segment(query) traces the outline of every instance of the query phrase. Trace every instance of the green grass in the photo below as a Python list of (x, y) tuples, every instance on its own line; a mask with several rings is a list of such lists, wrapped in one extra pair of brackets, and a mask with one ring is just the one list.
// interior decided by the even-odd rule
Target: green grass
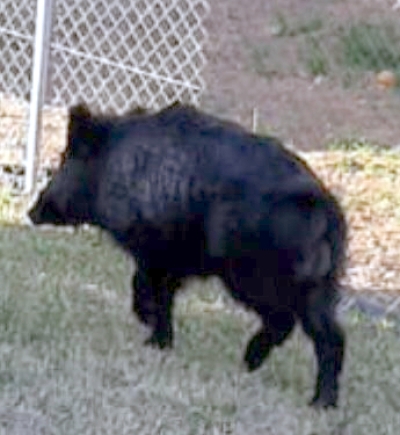
[(272, 77), (298, 73), (298, 61), (294, 59), (290, 54), (293, 45), (299, 48), (301, 60), (305, 64), (308, 71), (313, 75), (327, 75), (329, 68), (329, 60), (322, 46), (318, 43), (319, 39), (319, 35), (324, 29), (325, 24), (321, 17), (312, 15), (297, 16), (293, 17), (278, 11), (268, 24), (270, 32), (274, 37), (273, 42), (260, 42), (256, 45), (245, 43), (246, 48), (249, 54), (249, 58), (252, 69), (255, 73), (268, 79)]
[(29, 433), (27, 427), (46, 427), (51, 434), (185, 434), (294, 434), (298, 435), (351, 434), (397, 434), (400, 423), (400, 367), (398, 363), (399, 338), (394, 328), (385, 330), (354, 316), (345, 318), (349, 344), (339, 409), (320, 414), (305, 406), (312, 393), (314, 376), (313, 354), (310, 342), (298, 330), (284, 346), (273, 353), (267, 363), (257, 373), (247, 374), (242, 370), (241, 359), (245, 343), (258, 324), (255, 317), (241, 310), (233, 310), (233, 305), (226, 297), (221, 305), (215, 302), (222, 289), (215, 278), (205, 281), (192, 280), (187, 285), (189, 291), (178, 298), (176, 309), (176, 345), (173, 351), (164, 353), (141, 346), (147, 333), (131, 315), (129, 282), (133, 263), (106, 239), (101, 240), (93, 233), (80, 231), (74, 234), (2, 226), (0, 233), (1, 258), (0, 273), (0, 423), (12, 433)]
[(273, 39), (265, 42), (260, 41), (257, 46), (248, 46), (252, 68), (259, 75), (268, 79), (275, 75), (279, 77), (294, 74), (303, 68), (310, 76), (328, 76), (339, 80), (344, 87), (348, 87), (358, 82), (365, 73), (377, 73), (383, 70), (389, 70), (393, 72), (400, 78), (400, 32), (398, 23), (385, 14), (379, 22), (370, 21), (360, 18), (357, 22), (351, 19), (344, 21), (329, 17), (321, 13), (293, 15), (289, 15), (285, 12), (278, 11), (273, 16), (268, 26)]
[[(354, 74), (369, 72), (378, 72), (384, 70), (390, 70), (399, 75), (400, 71), (400, 33), (397, 25), (387, 20), (383, 20), (379, 25), (362, 21), (346, 25), (331, 25), (330, 29), (321, 33), (313, 31), (312, 25), (309, 32), (305, 32), (304, 38), (299, 40), (300, 58), (309, 73), (314, 76), (340, 73), (344, 84), (353, 80)], [(323, 30), (322, 26), (315, 30)]]
[(354, 138), (350, 137), (348, 138), (337, 139), (329, 142), (325, 144), (325, 149), (329, 151), (346, 151), (344, 152), (353, 151), (360, 151), (358, 152), (368, 151), (372, 153), (381, 154), (383, 153), (388, 154), (393, 153), (394, 155), (399, 154), (392, 151), (390, 147), (375, 143), (362, 138)]
[(302, 56), (307, 70), (312, 76), (325, 76), (329, 74), (330, 69), (328, 52), (319, 38), (315, 36), (311, 35), (307, 35), (304, 45), (305, 45)]
[(324, 75), (337, 76), (346, 87), (357, 81), (361, 74), (371, 72), (377, 73), (383, 70), (391, 70), (400, 78), (400, 33), (397, 24), (383, 18), (379, 24), (362, 21), (345, 25), (337, 23), (332, 23), (329, 29), (320, 33), (310, 32), (303, 37), (303, 42), (299, 42), (299, 52), (300, 60), (312, 76)]
[(313, 33), (317, 32), (324, 27), (324, 23), (320, 16), (308, 16), (300, 17), (288, 18), (288, 16), (281, 12), (277, 12), (274, 16), (270, 24), (272, 27), (272, 31), (275, 36), (282, 37), (295, 37), (301, 35)]
[(400, 32), (397, 25), (388, 22), (384, 22), (380, 24), (372, 24), (364, 22), (354, 24), (343, 30), (340, 40), (340, 47), (343, 65), (356, 70), (380, 72), (380, 70), (389, 69), (395, 71), (399, 71), (400, 67)]

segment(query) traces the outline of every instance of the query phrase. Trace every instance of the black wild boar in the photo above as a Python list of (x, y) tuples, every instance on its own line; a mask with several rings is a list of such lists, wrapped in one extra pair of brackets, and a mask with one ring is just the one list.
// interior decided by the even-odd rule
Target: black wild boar
[(154, 114), (138, 112), (122, 117), (93, 115), (83, 103), (70, 108), (67, 144), (59, 170), (39, 196), (29, 215), (34, 224), (77, 225), (88, 223), (106, 230), (126, 250), (136, 258), (138, 269), (132, 280), (133, 308), (140, 320), (151, 327), (153, 331), (147, 342), (163, 348), (173, 346), (172, 314), (174, 295), (183, 279), (190, 275), (204, 276), (217, 275), (221, 277), (232, 297), (257, 313), (264, 325), (249, 342), (244, 357), (248, 370), (255, 370), (262, 364), (274, 346), (282, 344), (299, 320), (305, 332), (314, 342), (319, 367), (312, 405), (323, 407), (336, 406), (345, 345), (344, 333), (335, 319), (335, 305), (340, 276), (344, 268), (347, 226), (344, 215), (338, 203), (304, 162), (282, 146), (277, 139), (250, 134), (239, 126), (176, 103)]

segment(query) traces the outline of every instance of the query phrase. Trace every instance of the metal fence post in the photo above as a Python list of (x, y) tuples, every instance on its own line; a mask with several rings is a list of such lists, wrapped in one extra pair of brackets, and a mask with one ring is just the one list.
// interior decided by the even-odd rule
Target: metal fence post
[(53, 0), (38, 0), (37, 4), (36, 19), (36, 30), (34, 44), (34, 56), (32, 72), (32, 82), (30, 98), (29, 121), (29, 125), (27, 141), (25, 169), (25, 193), (30, 194), (34, 187), (35, 183), (37, 154), (41, 125), (41, 119), (44, 96), (44, 88), (47, 78), (47, 70), (50, 47), (52, 14)]

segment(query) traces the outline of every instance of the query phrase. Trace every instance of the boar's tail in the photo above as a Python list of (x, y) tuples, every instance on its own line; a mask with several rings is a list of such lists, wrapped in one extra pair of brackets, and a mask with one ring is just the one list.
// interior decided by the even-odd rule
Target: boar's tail
[(317, 180), (303, 180), (293, 179), (287, 184), (283, 183), (280, 188), (272, 193), (264, 195), (264, 199), (271, 204), (285, 203), (288, 202), (297, 204), (302, 209), (306, 209), (312, 212), (318, 210), (319, 214), (323, 211), (325, 224), (322, 231), (318, 236), (318, 240), (324, 241), (328, 244), (330, 252), (330, 266), (324, 277), (334, 284), (337, 280), (344, 272), (346, 256), (346, 249), (348, 228), (344, 212), (337, 199)]
[(325, 233), (325, 237), (331, 249), (331, 267), (327, 277), (333, 281), (335, 281), (344, 274), (345, 263), (346, 259), (347, 227), (346, 219), (343, 211), (337, 199), (329, 193), (325, 191), (324, 194), (324, 199), (320, 199), (325, 208), (327, 217), (327, 228)]

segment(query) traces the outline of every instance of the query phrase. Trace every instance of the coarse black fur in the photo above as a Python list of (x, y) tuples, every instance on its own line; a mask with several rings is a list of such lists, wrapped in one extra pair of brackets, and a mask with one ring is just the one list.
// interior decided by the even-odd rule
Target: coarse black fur
[(313, 340), (318, 361), (318, 372), (313, 404), (324, 407), (337, 405), (338, 378), (342, 368), (345, 343), (344, 334), (335, 319), (335, 304), (339, 280), (344, 268), (347, 226), (342, 208), (304, 161), (288, 150), (276, 138), (253, 135), (234, 123), (224, 121), (187, 106), (176, 103), (154, 114), (139, 110), (126, 116), (93, 115), (84, 104), (70, 108), (67, 145), (59, 171), (40, 195), (29, 215), (34, 224), (77, 225), (87, 223), (103, 228), (137, 260), (137, 273), (132, 277), (133, 309), (139, 319), (154, 330), (147, 342), (165, 348), (173, 346), (173, 301), (183, 279), (191, 275), (202, 276), (217, 275), (221, 277), (232, 297), (257, 313), (264, 325), (249, 342), (244, 358), (249, 370), (257, 370), (274, 346), (280, 345), (290, 334), (296, 322), (300, 321), (306, 334)]

